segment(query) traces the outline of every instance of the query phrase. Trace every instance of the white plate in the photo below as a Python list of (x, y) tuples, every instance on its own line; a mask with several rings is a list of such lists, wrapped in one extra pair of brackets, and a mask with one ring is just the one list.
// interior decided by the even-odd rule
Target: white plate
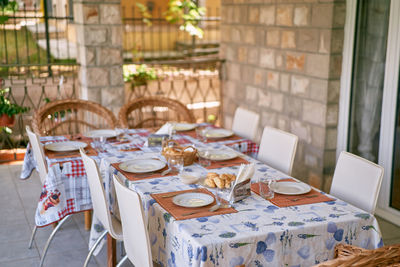
[(216, 161), (223, 161), (233, 159), (237, 157), (239, 155), (238, 154), (231, 150), (224, 149), (218, 150), (219, 149), (216, 149), (212, 150), (207, 150), (199, 151), (199, 153), (200, 157), (211, 160)]
[(46, 144), (44, 147), (48, 150), (58, 152), (67, 152), (72, 151), (79, 150), (79, 148), (85, 148), (87, 145), (87, 143), (75, 141), (66, 141), (64, 142), (55, 142), (50, 144)]
[(175, 123), (174, 125), (174, 129), (177, 131), (189, 131), (194, 129), (198, 126), (196, 124), (188, 123)]
[(116, 131), (111, 129), (103, 129), (99, 130), (93, 130), (86, 133), (85, 136), (91, 138), (103, 138), (101, 137), (110, 138), (115, 137), (118, 135)]
[(119, 168), (124, 171), (134, 173), (145, 173), (150, 172), (157, 171), (165, 167), (166, 165), (165, 163), (159, 160), (155, 159), (137, 159), (135, 160), (131, 160), (123, 162), (119, 165)]
[(208, 138), (216, 139), (219, 138), (224, 138), (232, 136), (234, 133), (232, 131), (224, 129), (213, 129), (211, 128), (206, 130), (205, 135)]
[(212, 203), (213, 203), (214, 199), (211, 195), (203, 193), (183, 193), (173, 197), (172, 201), (174, 204), (179, 206), (191, 208), (200, 207), (206, 206)]
[(281, 194), (290, 195), (296, 195), (308, 193), (310, 190), (311, 192), (311, 187), (308, 185), (303, 183), (295, 182), (276, 182), (273, 188), (274, 192)]

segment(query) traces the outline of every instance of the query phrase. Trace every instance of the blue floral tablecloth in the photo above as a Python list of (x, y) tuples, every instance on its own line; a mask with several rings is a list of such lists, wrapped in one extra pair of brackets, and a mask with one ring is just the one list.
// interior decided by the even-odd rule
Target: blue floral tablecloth
[[(177, 221), (158, 204), (149, 194), (182, 190), (198, 187), (195, 185), (185, 185), (181, 183), (178, 177), (172, 176), (162, 178), (150, 179), (133, 182), (125, 179), (125, 184), (140, 194), (142, 199), (148, 226), (153, 258), (163, 266), (235, 266), (243, 264), (247, 266), (310, 266), (333, 258), (335, 244), (340, 243), (352, 244), (364, 248), (373, 249), (383, 245), (377, 222), (375, 217), (341, 200), (307, 205), (280, 208), (254, 194), (233, 206), (240, 212), (237, 213)], [(246, 157), (250, 161), (257, 162), (254, 180), (267, 173), (278, 179), (289, 178), (283, 174), (253, 159)], [(103, 161), (101, 166), (105, 176), (110, 179), (111, 174), (119, 172), (111, 166), (109, 159)], [(238, 166), (212, 170), (221, 173), (236, 173)], [(206, 170), (199, 166), (191, 166), (185, 171), (201, 172), (205, 174)], [(114, 162), (119, 160), (110, 159)]]

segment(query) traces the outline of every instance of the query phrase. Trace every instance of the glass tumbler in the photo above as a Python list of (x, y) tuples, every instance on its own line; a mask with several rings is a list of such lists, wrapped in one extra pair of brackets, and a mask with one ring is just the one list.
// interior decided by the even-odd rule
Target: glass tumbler
[(196, 128), (196, 138), (201, 141), (203, 142), (207, 142), (207, 132), (208, 128), (205, 126), (199, 126), (197, 127)]
[(179, 157), (169, 157), (167, 163), (168, 161), (168, 166), (173, 170), (175, 170), (179, 172), (180, 174), (183, 170), (184, 164), (184, 160), (183, 156)]
[(274, 193), (273, 189), (275, 185), (276, 181), (272, 176), (268, 175), (265, 175), (259, 178), (259, 188), (260, 196), (264, 198), (265, 199), (270, 199), (274, 198)]

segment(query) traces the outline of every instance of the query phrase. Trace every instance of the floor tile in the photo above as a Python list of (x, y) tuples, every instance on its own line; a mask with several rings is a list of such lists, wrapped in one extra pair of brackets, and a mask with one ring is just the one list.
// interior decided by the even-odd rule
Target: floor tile
[(34, 257), (36, 258), (33, 258), (22, 260), (13, 261), (1, 263), (1, 266), (4, 267), (35, 267), (39, 266), (40, 260), (40, 258), (38, 257)]
[(9, 240), (9, 242), (1, 242), (0, 245), (0, 266), (2, 266), (2, 262), (7, 262), (14, 261), (31, 258), (39, 256), (38, 252), (36, 248), (28, 249), (28, 243), (25, 241), (17, 241), (13, 242), (12, 240)]
[[(71, 250), (58, 253), (49, 253), (46, 257), (44, 262), (44, 266), (59, 266), (78, 267), (82, 267), (86, 258), (88, 252), (87, 250), (77, 249), (73, 249), (75, 250)], [(96, 262), (97, 261), (91, 260), (88, 266), (92, 267), (96, 267), (98, 266)]]
[(4, 225), (0, 225), (0, 236), (3, 237), (7, 236), (7, 240), (1, 239), (0, 238), (0, 243), (4, 241), (7, 242), (8, 240), (15, 241), (26, 241), (27, 245), (29, 240), (31, 233), (28, 223), (25, 221), (23, 221), (17, 224)]
[(386, 238), (391, 239), (396, 238), (400, 238), (400, 227), (385, 220), (383, 218), (377, 217), (380, 228), (384, 239)]

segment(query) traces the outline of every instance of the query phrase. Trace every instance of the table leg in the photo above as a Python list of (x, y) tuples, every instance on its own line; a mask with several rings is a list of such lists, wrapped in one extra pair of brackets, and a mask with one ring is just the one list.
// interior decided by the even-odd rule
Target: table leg
[(107, 266), (110, 267), (115, 267), (116, 265), (116, 240), (109, 234), (107, 234)]
[(91, 213), (92, 215), (91, 210), (86, 210), (88, 211), (84, 211), (85, 228), (86, 231), (89, 231), (91, 228), (92, 219), (91, 215)]

